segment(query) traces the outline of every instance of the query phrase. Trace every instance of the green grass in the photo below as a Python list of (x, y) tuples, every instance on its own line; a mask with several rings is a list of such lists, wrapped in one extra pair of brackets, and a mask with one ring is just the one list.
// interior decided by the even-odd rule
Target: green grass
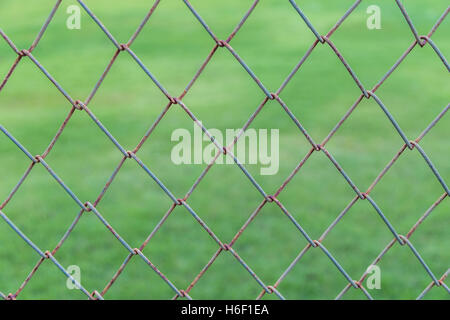
[[(162, 1), (132, 48), (173, 96), (181, 93), (215, 44), (181, 1)], [(263, 0), (231, 44), (271, 92), (276, 90), (315, 39), (288, 1)], [(85, 100), (116, 50), (113, 45), (83, 10), (81, 31), (65, 28), (67, 6), (76, 2), (65, 0), (33, 54), (75, 99)], [(280, 96), (316, 141), (321, 141), (356, 100), (360, 91), (330, 47), (319, 45)], [(70, 109), (70, 105), (28, 58), (23, 60), (0, 95), (0, 122), (33, 154), (42, 154)], [(132, 150), (168, 102), (128, 54), (121, 54), (89, 107), (125, 148)], [(415, 139), (448, 103), (448, 73), (430, 46), (417, 47), (377, 92), (410, 139)], [(183, 101), (208, 128), (241, 128), (265, 96), (227, 49), (220, 49)], [(46, 161), (82, 201), (94, 201), (121, 158), (121, 154), (84, 112), (76, 112)], [(382, 30), (366, 29), (366, 3), (362, 3), (331, 38), (367, 88), (372, 88), (414, 39), (394, 1), (382, 2)], [(361, 190), (365, 190), (404, 143), (374, 100), (364, 100), (326, 146)], [(315, 152), (279, 197), (313, 239), (317, 239), (355, 195), (352, 190), (324, 154)], [(139, 247), (171, 205), (170, 200), (134, 161), (127, 161), (97, 209), (133, 247)], [(37, 166), (4, 211), (43, 251), (53, 249), (80, 209), (41, 165)], [(222, 240), (228, 243), (261, 201), (261, 196), (236, 166), (214, 166), (188, 200), (190, 205)], [(177, 207), (143, 252), (179, 288), (186, 288), (217, 250), (217, 246), (186, 210)], [(371, 194), (400, 234), (404, 234), (443, 192), (442, 188), (417, 151), (406, 151)], [(266, 284), (273, 284), (307, 243), (275, 204), (267, 204), (233, 247)], [(63, 266), (80, 265), (83, 285), (89, 290), (102, 290), (123, 262), (128, 253), (95, 216), (87, 212), (56, 256)], [(358, 278), (393, 236), (367, 201), (358, 201), (323, 243), (354, 279)], [(202, 165), (176, 166), (170, 160), (172, 130), (182, 127), (192, 130), (192, 122), (185, 113), (174, 105), (138, 154), (177, 197), (183, 197), (206, 166)], [(270, 101), (253, 122), (251, 128), (280, 129), (280, 170), (275, 176), (260, 176), (258, 164), (246, 166), (268, 194), (274, 193), (310, 148), (306, 140), (278, 104)], [(333, 299), (347, 282), (321, 250), (309, 250), (281, 284), (279, 290), (289, 299)], [(395, 245), (381, 261), (382, 289), (370, 292), (377, 299), (413, 299), (432, 281), (409, 249)], [(230, 253), (220, 256), (191, 292), (193, 298), (255, 298), (261, 289)], [(448, 226), (449, 201), (445, 198), (410, 239), (438, 278), (447, 270), (450, 258)], [(0, 26), (20, 49), (29, 47), (55, 1), (48, 0), (28, 5), (21, 1), (7, 0), (0, 3)], [(39, 258), (4, 222), (0, 220), (0, 292), (15, 292)], [(134, 257), (104, 298), (167, 299), (174, 293), (142, 260)], [(150, 1), (117, 2), (101, 0), (86, 2), (121, 44), (127, 41), (149, 9)], [(213, 1), (191, 1), (221, 40), (226, 38), (250, 6), (252, 0)], [(81, 292), (65, 289), (66, 277), (47, 260), (21, 293), (20, 299), (83, 299)], [(4, 136), (0, 134), (0, 200), (4, 200), (29, 165), (28, 159)], [(447, 114), (420, 143), (448, 183), (450, 176), (449, 118)], [(322, 35), (326, 33), (354, 1), (302, 1), (301, 7)], [(421, 35), (427, 33), (449, 3), (445, 0), (435, 0), (431, 6), (417, 1), (403, 1)], [(449, 22), (447, 18), (432, 38), (443, 53), (450, 57)], [(0, 43), (0, 74), (3, 79), (16, 56), (2, 39)], [(449, 298), (443, 289), (435, 287), (427, 298)], [(358, 290), (350, 290), (345, 299), (364, 298)]]

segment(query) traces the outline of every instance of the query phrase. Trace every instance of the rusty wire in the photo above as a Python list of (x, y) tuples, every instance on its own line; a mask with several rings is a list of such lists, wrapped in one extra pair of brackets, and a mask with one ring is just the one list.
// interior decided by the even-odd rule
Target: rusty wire
[[(424, 137), (448, 111), (450, 104), (446, 106), (415, 140), (409, 140), (386, 106), (375, 93), (411, 52), (417, 47), (431, 46), (449, 72), (449, 63), (431, 38), (434, 33), (448, 15), (450, 7), (446, 9), (427, 35), (420, 35), (400, 0), (395, 1), (412, 33), (412, 43), (376, 85), (370, 90), (366, 89), (331, 39), (333, 35), (350, 14), (359, 6), (362, 0), (357, 0), (336, 23), (327, 34), (322, 36), (308, 19), (294, 0), (288, 0), (293, 8), (314, 35), (316, 39), (276, 92), (270, 92), (230, 44), (233, 39), (255, 9), (260, 0), (255, 0), (244, 16), (226, 40), (220, 40), (188, 0), (182, 0), (201, 25), (213, 40), (212, 49), (193, 78), (178, 97), (172, 96), (156, 78), (131, 48), (134, 41), (159, 5), (162, 0), (156, 0), (138, 28), (126, 43), (120, 43), (115, 38), (82, 0), (77, 1), (111, 41), (116, 49), (105, 70), (89, 95), (84, 102), (72, 98), (33, 55), (33, 51), (38, 45), (47, 28), (61, 4), (62, 0), (57, 0), (51, 12), (37, 36), (28, 49), (19, 49), (9, 37), (0, 28), (0, 35), (18, 56), (0, 86), (0, 93), (23, 58), (29, 58), (45, 75), (68, 101), (70, 106), (68, 113), (49, 145), (42, 154), (34, 156), (1, 124), (0, 129), (30, 160), (29, 166), (17, 184), (0, 206), (0, 216), (40, 257), (35, 266), (15, 293), (4, 294), (0, 290), (0, 296), (4, 299), (16, 299), (45, 260), (50, 260), (90, 299), (102, 299), (134, 256), (139, 256), (175, 292), (173, 299), (182, 298), (191, 299), (189, 293), (222, 252), (228, 252), (248, 271), (250, 276), (263, 288), (257, 299), (261, 298), (266, 294), (274, 294), (281, 299), (285, 298), (277, 288), (291, 270), (311, 248), (322, 251), (349, 282), (335, 298), (340, 299), (351, 288), (361, 291), (368, 299), (373, 299), (362, 283), (368, 275), (367, 271), (357, 280), (351, 277), (322, 242), (357, 201), (368, 201), (393, 235), (392, 239), (370, 265), (376, 265), (396, 243), (410, 249), (431, 279), (431, 283), (418, 295), (418, 299), (422, 298), (434, 287), (441, 287), (449, 293), (449, 288), (444, 282), (448, 274), (449, 269), (439, 280), (428, 266), (410, 240), (411, 236), (434, 209), (449, 197), (450, 193), (447, 185), (427, 154), (419, 144)], [(221, 146), (182, 100), (187, 94), (219, 48), (228, 50), (264, 93), (265, 97), (229, 146)], [(282, 99), (281, 93), (319, 44), (329, 46), (347, 70), (361, 92), (355, 102), (321, 143), (316, 143)], [(167, 104), (143, 137), (132, 151), (126, 151), (88, 107), (91, 101), (119, 55), (127, 52), (167, 98)], [(311, 145), (311, 148), (273, 195), (266, 193), (231, 150), (269, 100), (277, 101), (292, 120)], [(182, 199), (176, 197), (138, 156), (138, 152), (172, 106), (179, 106), (203, 131), (217, 147), (217, 153)], [(77, 111), (86, 112), (89, 116), (123, 155), (104, 188), (94, 202), (84, 202), (77, 197), (45, 160), (73, 115)], [(333, 156), (325, 147), (328, 142), (362, 101), (371, 98), (378, 104), (404, 143), (390, 161), (365, 192), (360, 191)], [(139, 248), (132, 248), (114, 229), (96, 208), (126, 160), (136, 161), (146, 174), (153, 179), (173, 202), (162, 218)], [(4, 212), (7, 205), (36, 165), (42, 165), (78, 205), (81, 209), (60, 241), (53, 250), (42, 251), (9, 218)], [(323, 152), (354, 191), (355, 196), (317, 240), (313, 239), (278, 198), (281, 193), (314, 152)], [(229, 243), (222, 242), (188, 203), (188, 199), (221, 154), (231, 157), (262, 196), (261, 202)], [(444, 191), (416, 223), (405, 236), (398, 233), (395, 228), (370, 194), (381, 179), (406, 150), (417, 150), (438, 180)], [(186, 289), (177, 288), (151, 261), (143, 252), (152, 238), (177, 206), (183, 206), (212, 238), (217, 243), (218, 249)], [(281, 212), (292, 222), (308, 243), (273, 285), (267, 285), (239, 255), (233, 247), (240, 236), (267, 203), (272, 203), (280, 208)], [(128, 251), (123, 263), (102, 291), (89, 291), (74, 279), (57, 260), (55, 256), (85, 212), (93, 213)]]

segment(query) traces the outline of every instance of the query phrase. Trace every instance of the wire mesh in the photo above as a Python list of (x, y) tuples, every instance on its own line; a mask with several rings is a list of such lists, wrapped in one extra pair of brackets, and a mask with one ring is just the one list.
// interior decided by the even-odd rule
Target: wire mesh
[[(226, 40), (220, 40), (199, 13), (188, 0), (182, 0), (188, 9), (195, 17), (212, 39), (212, 49), (193, 78), (178, 97), (170, 94), (135, 53), (131, 47), (162, 0), (156, 0), (140, 25), (126, 44), (118, 42), (101, 21), (82, 0), (76, 0), (113, 44), (116, 51), (92, 91), (84, 102), (73, 98), (32, 54), (62, 3), (58, 0), (29, 49), (19, 49), (9, 37), (0, 28), (0, 35), (18, 56), (0, 85), (0, 94), (21, 61), (27, 58), (31, 60), (68, 101), (69, 112), (48, 146), (41, 155), (33, 155), (1, 124), (0, 129), (29, 159), (30, 165), (17, 184), (0, 206), (0, 216), (39, 256), (38, 261), (16, 292), (7, 294), (0, 292), (2, 299), (16, 299), (34, 276), (44, 261), (49, 260), (91, 300), (103, 298), (134, 257), (142, 259), (174, 292), (173, 299), (183, 298), (192, 299), (189, 293), (220, 255), (231, 254), (261, 287), (261, 293), (255, 298), (260, 299), (267, 294), (273, 294), (280, 299), (285, 299), (278, 287), (294, 267), (310, 249), (320, 250), (349, 282), (335, 298), (340, 299), (350, 289), (360, 290), (369, 299), (373, 298), (362, 284), (369, 272), (364, 272), (358, 280), (354, 280), (333, 255), (322, 243), (330, 232), (357, 202), (367, 200), (392, 234), (393, 238), (370, 265), (376, 265), (395, 244), (409, 248), (432, 281), (416, 298), (421, 299), (434, 287), (440, 287), (450, 294), (448, 286), (444, 282), (450, 269), (440, 278), (434, 274), (410, 240), (412, 235), (433, 210), (450, 196), (449, 188), (426, 152), (419, 143), (445, 115), (450, 105), (446, 106), (415, 140), (410, 140), (382, 101), (375, 93), (414, 49), (430, 45), (446, 69), (450, 71), (448, 62), (432, 39), (433, 34), (447, 17), (450, 7), (445, 10), (427, 35), (420, 35), (400, 0), (395, 1), (411, 31), (412, 42), (402, 55), (372, 89), (367, 90), (332, 40), (333, 35), (363, 1), (357, 0), (325, 35), (321, 35), (294, 0), (288, 1), (316, 38), (305, 54), (276, 91), (271, 93), (231, 45), (232, 40), (244, 25), (260, 1), (255, 0), (244, 16)], [(190, 90), (220, 47), (228, 51), (245, 70), (266, 96), (229, 146), (220, 144), (183, 101)], [(328, 46), (336, 55), (350, 75), (361, 92), (354, 103), (321, 143), (316, 143), (280, 96), (283, 91), (318, 45)], [(117, 58), (120, 54), (129, 54), (167, 99), (167, 105), (134, 149), (128, 152), (88, 107)], [(270, 99), (276, 101), (289, 116), (312, 147), (273, 195), (266, 193), (260, 185), (231, 150)], [(138, 156), (139, 151), (163, 118), (173, 107), (180, 107), (193, 122), (207, 135), (217, 148), (217, 153), (182, 199), (171, 192), (158, 177)], [(103, 189), (94, 202), (85, 202), (78, 198), (45, 160), (53, 148), (75, 112), (85, 112), (120, 152), (123, 156)], [(359, 189), (326, 147), (326, 145), (363, 99), (374, 99), (404, 143), (365, 192)], [(126, 161), (134, 161), (143, 169), (142, 174), (148, 175), (164, 192), (173, 202), (163, 217), (140, 247), (133, 249), (96, 208)], [(317, 240), (313, 239), (278, 198), (288, 184), (315, 152), (323, 152), (354, 191), (354, 197)], [(43, 166), (80, 208), (71, 225), (54, 249), (45, 251), (40, 248), (18, 228), (5, 212), (8, 204), (35, 167)], [(261, 195), (261, 202), (229, 243), (221, 240), (189, 204), (189, 198), (221, 154), (230, 157)], [(443, 188), (443, 192), (414, 225), (406, 235), (399, 234), (371, 195), (374, 188), (405, 151), (415, 151), (419, 153)], [(144, 254), (144, 249), (177, 206), (185, 208), (217, 244), (217, 250), (187, 288), (179, 288), (151, 262), (150, 258)], [(234, 246), (242, 234), (265, 206), (271, 203), (279, 208), (283, 215), (291, 221), (306, 240), (306, 245), (273, 285), (266, 284), (239, 255)], [(90, 291), (76, 281), (57, 260), (56, 255), (85, 213), (94, 214), (128, 251), (123, 263), (103, 289)]]

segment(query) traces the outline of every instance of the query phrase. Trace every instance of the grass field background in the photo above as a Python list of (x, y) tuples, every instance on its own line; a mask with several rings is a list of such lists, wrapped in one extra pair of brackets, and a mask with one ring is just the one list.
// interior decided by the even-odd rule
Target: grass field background
[[(163, 0), (131, 48), (173, 96), (179, 95), (201, 65), (215, 43), (181, 1)], [(271, 92), (277, 89), (315, 39), (288, 1), (262, 0), (231, 44)], [(413, 41), (412, 33), (394, 1), (363, 2), (331, 38), (367, 89), (373, 87)], [(74, 99), (85, 100), (116, 50), (113, 45), (83, 10), (80, 30), (66, 29), (67, 7), (76, 1), (64, 1), (33, 54)], [(319, 45), (280, 96), (318, 143), (324, 138), (360, 95), (358, 88), (330, 47)], [(33, 154), (42, 154), (71, 108), (65, 99), (29, 59), (23, 59), (0, 95), (0, 122)], [(127, 150), (133, 149), (168, 102), (130, 56), (122, 52), (89, 107)], [(377, 93), (412, 141), (448, 105), (450, 84), (445, 67), (429, 45), (414, 50)], [(220, 48), (184, 101), (207, 128), (241, 128), (265, 96), (228, 50)], [(85, 113), (77, 111), (46, 161), (82, 201), (94, 201), (121, 158), (121, 154)], [(364, 100), (326, 146), (360, 189), (365, 190), (402, 145), (403, 141), (374, 100)], [(313, 239), (317, 239), (355, 195), (325, 154), (315, 152), (279, 197)], [(97, 209), (133, 247), (139, 247), (170, 206), (171, 201), (134, 161), (127, 161)], [(4, 211), (42, 250), (52, 250), (80, 209), (41, 165), (37, 166)], [(189, 200), (189, 204), (223, 241), (229, 242), (260, 202), (262, 197), (236, 165), (217, 165), (211, 169)], [(444, 191), (417, 150), (406, 152), (370, 194), (399, 232), (404, 235), (427, 209)], [(217, 250), (216, 244), (185, 209), (177, 207), (143, 252), (178, 288), (185, 289)], [(307, 243), (276, 205), (268, 204), (235, 244), (234, 248), (267, 285), (273, 284)], [(94, 215), (86, 213), (56, 256), (64, 266), (80, 265), (82, 283), (89, 291), (102, 290), (127, 256), (127, 252)], [(353, 278), (357, 279), (393, 236), (367, 201), (358, 201), (323, 243)], [(182, 198), (206, 165), (175, 166), (170, 159), (172, 131), (178, 128), (193, 129), (192, 122), (179, 107), (173, 106), (138, 154), (177, 197)], [(309, 250), (278, 288), (287, 299), (333, 299), (347, 283), (345, 279), (320, 249)], [(260, 176), (258, 164), (246, 166), (268, 194), (274, 193), (311, 147), (276, 101), (268, 103), (252, 124), (251, 128), (280, 129), (280, 171), (274, 176)], [(377, 299), (414, 299), (432, 281), (410, 250), (396, 244), (381, 261), (382, 288), (369, 292)], [(223, 253), (190, 293), (193, 298), (254, 299), (262, 289), (231, 254)], [(447, 197), (433, 212), (410, 239), (438, 278), (448, 269), (450, 258), (448, 224), (450, 205)], [(0, 1), (0, 26), (20, 49), (29, 47), (52, 8), (54, 1)], [(0, 220), (0, 291), (7, 293), (16, 291), (40, 257)], [(174, 292), (140, 259), (134, 258), (104, 297), (108, 299), (168, 299)], [(85, 1), (121, 44), (128, 40), (152, 5), (152, 1)], [(191, 1), (219, 38), (225, 40), (251, 5), (251, 0)], [(66, 278), (53, 264), (46, 260), (18, 298), (25, 299), (84, 299), (82, 292), (66, 289)], [(29, 165), (29, 160), (4, 135), (0, 135), (0, 201), (4, 200)], [(448, 141), (450, 118), (447, 114), (420, 143), (448, 183), (450, 179), (450, 145)], [(319, 32), (325, 35), (354, 1), (297, 1)], [(448, 1), (436, 0), (429, 3), (410, 0), (403, 2), (420, 34), (426, 34), (448, 6)], [(448, 17), (432, 38), (444, 54), (450, 57), (450, 22)], [(3, 39), (0, 43), (0, 73), (2, 80), (17, 57)], [(368, 30), (366, 8), (373, 3), (381, 6), (382, 30)], [(426, 298), (449, 298), (444, 289), (434, 288)], [(357, 290), (350, 290), (344, 298), (357, 299), (365, 297)]]

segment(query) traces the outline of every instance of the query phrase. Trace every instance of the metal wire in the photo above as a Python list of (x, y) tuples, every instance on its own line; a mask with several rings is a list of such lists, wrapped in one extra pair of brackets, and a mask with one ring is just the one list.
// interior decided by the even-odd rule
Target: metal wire
[[(410, 140), (379, 97), (375, 93), (419, 43), (421, 48), (429, 44), (448, 71), (449, 65), (439, 48), (431, 39), (434, 33), (449, 14), (450, 6), (446, 9), (427, 35), (419, 34), (401, 1), (395, 1), (412, 33), (412, 43), (393, 66), (371, 90), (367, 90), (331, 39), (344, 21), (363, 1), (357, 0), (326, 35), (321, 35), (294, 0), (288, 0), (301, 19), (315, 36), (315, 40), (275, 93), (270, 91), (231, 45), (233, 39), (261, 1), (255, 0), (244, 16), (226, 40), (220, 40), (192, 4), (187, 0), (182, 0), (212, 39), (212, 49), (200, 68), (181, 94), (177, 98), (168, 92), (131, 48), (134, 41), (159, 5), (161, 1), (156, 0), (140, 25), (127, 43), (119, 43), (83, 0), (76, 0), (100, 28), (116, 48), (112, 58), (90, 94), (84, 102), (73, 99), (32, 53), (39, 43), (60, 6), (62, 0), (57, 0), (44, 24), (28, 50), (20, 50), (0, 28), (0, 35), (18, 56), (0, 85), (0, 94), (19, 63), (25, 58), (29, 58), (69, 102), (69, 112), (49, 145), (42, 154), (34, 156), (1, 124), (0, 129), (10, 141), (16, 145), (31, 162), (24, 174), (0, 207), (0, 216), (40, 257), (33, 269), (15, 293), (4, 294), (0, 290), (0, 299), (16, 299), (45, 260), (49, 260), (91, 300), (103, 298), (134, 256), (139, 256), (175, 293), (173, 299), (183, 298), (192, 299), (188, 294), (221, 254), (231, 254), (263, 289), (256, 299), (268, 294), (274, 294), (280, 299), (286, 299), (277, 288), (294, 267), (311, 248), (319, 248), (342, 274), (348, 283), (336, 298), (340, 300), (351, 287), (362, 292), (369, 299), (373, 298), (361, 284), (368, 275), (367, 270), (357, 281), (352, 278), (333, 255), (322, 243), (327, 236), (357, 201), (368, 201), (394, 236), (393, 240), (386, 246), (370, 265), (376, 265), (397, 242), (402, 246), (407, 245), (433, 281), (419, 294), (418, 299), (422, 298), (434, 287), (440, 287), (450, 294), (448, 286), (444, 282), (450, 269), (438, 280), (409, 239), (419, 226), (431, 213), (434, 209), (450, 196), (448, 186), (426, 152), (419, 144), (423, 138), (447, 112), (450, 106), (446, 106), (416, 140)], [(246, 71), (264, 94), (263, 100), (229, 146), (221, 146), (182, 100), (187, 94), (219, 48), (225, 48)], [(280, 96), (287, 85), (319, 44), (327, 44), (344, 66), (361, 92), (356, 101), (322, 142), (317, 144)], [(128, 53), (168, 100), (161, 113), (132, 151), (127, 151), (88, 107), (119, 55), (124, 52)], [(246, 168), (230, 150), (237, 142), (270, 99), (276, 101), (288, 115), (311, 146), (310, 150), (273, 195), (266, 193)], [(137, 155), (143, 145), (170, 109), (178, 106), (196, 123), (217, 147), (217, 153), (182, 199), (177, 198)], [(70, 189), (45, 160), (76, 111), (85, 112), (120, 152), (123, 156), (102, 191), (93, 203), (81, 201)], [(372, 99), (378, 104), (404, 143), (366, 191), (362, 193), (341, 166), (325, 146), (363, 99)], [(73, 222), (53, 251), (43, 251), (18, 228), (5, 212), (7, 206), (35, 166), (41, 164), (77, 204), (81, 208)], [(164, 192), (173, 201), (166, 213), (139, 248), (133, 248), (127, 242), (100, 213), (97, 207), (123, 165), (128, 160), (136, 161), (143, 170)], [(314, 240), (278, 198), (280, 194), (308, 160), (314, 152), (323, 152), (340, 173), (356, 195), (318, 239)], [(229, 243), (222, 241), (188, 203), (189, 198), (221, 154), (229, 156), (262, 196), (261, 202)], [(407, 149), (418, 151), (441, 185), (444, 191), (405, 236), (398, 233), (386, 215), (370, 194), (385, 174)], [(202, 227), (217, 244), (218, 248), (216, 252), (185, 290), (176, 287), (143, 252), (145, 248), (177, 206), (182, 206)], [(123, 246), (128, 252), (123, 263), (102, 291), (94, 290), (90, 292), (74, 279), (58, 261), (55, 256), (82, 217), (87, 212), (94, 214)], [(307, 241), (306, 245), (273, 285), (267, 285), (239, 255), (233, 247), (241, 235), (268, 203), (276, 205)]]

